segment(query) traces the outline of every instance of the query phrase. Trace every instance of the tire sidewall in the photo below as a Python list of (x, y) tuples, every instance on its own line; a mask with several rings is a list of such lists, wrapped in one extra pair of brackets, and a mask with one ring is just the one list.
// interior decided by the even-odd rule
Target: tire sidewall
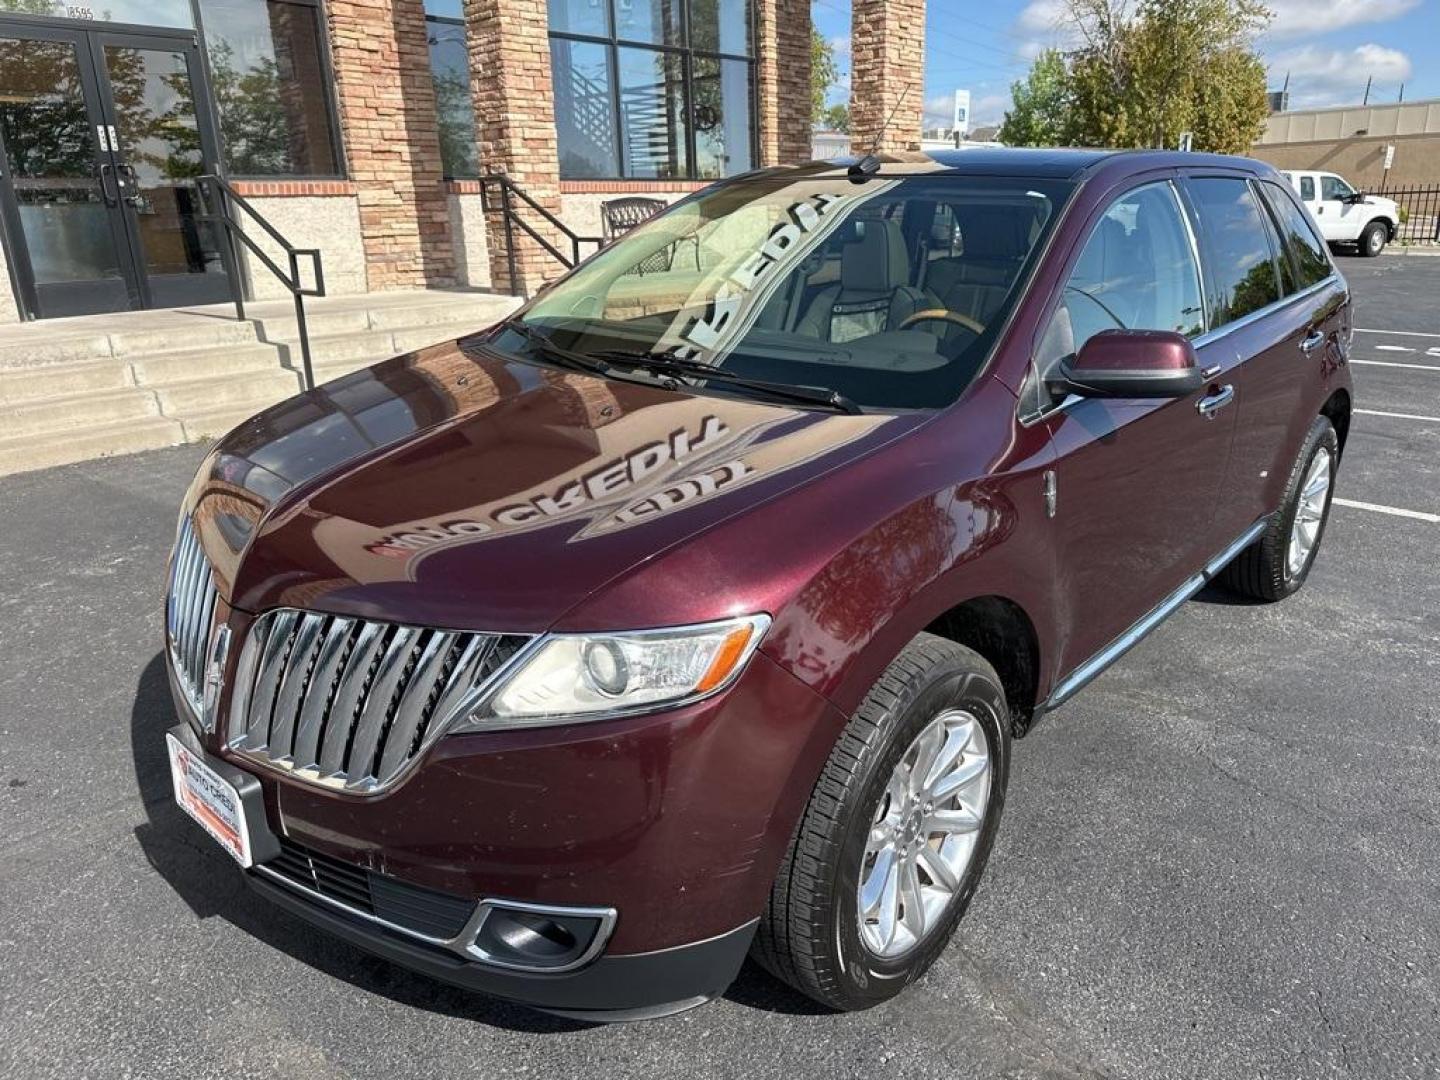
[[(954, 927), (971, 901), (994, 843), (1003, 809), (1009, 761), (1008, 714), (1001, 685), (977, 671), (937, 671), (938, 677), (919, 688), (907, 704), (893, 714), (883, 750), (870, 758), (859, 790), (862, 794), (848, 810), (841, 829), (842, 841), (831, 892), (836, 968), (847, 995), (861, 1006), (889, 999), (922, 974), (947, 945)], [(972, 713), (983, 727), (989, 746), (991, 777), (981, 835), (949, 911), (914, 949), (900, 957), (887, 959), (874, 955), (862, 942), (858, 927), (858, 885), (871, 819), (895, 767), (922, 730), (941, 712), (958, 707)]]
[(1378, 256), (1383, 250), (1385, 246), (1386, 227), (1379, 223), (1372, 223), (1366, 227), (1361, 238), (1361, 250), (1368, 257)]

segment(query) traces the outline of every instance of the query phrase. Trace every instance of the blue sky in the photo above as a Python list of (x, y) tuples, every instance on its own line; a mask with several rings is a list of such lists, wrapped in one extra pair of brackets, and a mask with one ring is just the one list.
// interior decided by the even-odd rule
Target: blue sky
[[(1269, 67), (1271, 89), (1279, 89), (1289, 71), (1292, 108), (1360, 103), (1368, 76), (1374, 77), (1370, 101), (1395, 101), (1404, 82), (1404, 99), (1440, 98), (1440, 0), (1268, 0), (1275, 17), (1258, 46)], [(949, 124), (955, 87), (971, 90), (974, 124), (998, 122), (1009, 104), (1009, 85), (1024, 76), (1034, 55), (1048, 44), (1065, 45), (1064, 0), (991, 0), (983, 5), (970, 0), (928, 0), (926, 34), (926, 126)], [(842, 101), (848, 96), (850, 15), (849, 0), (811, 0), (816, 27), (835, 45), (842, 81), (831, 91), (831, 101)]]

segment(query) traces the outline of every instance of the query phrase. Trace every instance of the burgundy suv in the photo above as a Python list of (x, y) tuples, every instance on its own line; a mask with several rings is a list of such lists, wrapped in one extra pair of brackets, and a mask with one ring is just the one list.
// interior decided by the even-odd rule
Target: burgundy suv
[(1316, 555), (1351, 411), (1349, 294), (1302, 206), (1268, 165), (1193, 154), (993, 150), (766, 170), (709, 187), (612, 244), (494, 328), (357, 372), (266, 411), (215, 446), (185, 499), (170, 573), (166, 643), (180, 723), (168, 736), (177, 797), (276, 904), (370, 951), (441, 979), (558, 1012), (610, 1019), (664, 1014), (722, 994), (747, 954), (808, 995), (838, 1009), (866, 1008), (895, 994), (934, 962), (974, 893), (999, 824), (1014, 741), (1213, 579), (1255, 599), (1278, 600), (1302, 586)]

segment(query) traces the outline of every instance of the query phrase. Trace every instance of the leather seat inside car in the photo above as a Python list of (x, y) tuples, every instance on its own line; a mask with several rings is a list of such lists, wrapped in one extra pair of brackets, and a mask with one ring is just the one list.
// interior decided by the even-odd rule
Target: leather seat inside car
[(864, 222), (864, 235), (841, 250), (841, 282), (824, 287), (812, 300), (795, 328), (797, 333), (838, 343), (899, 328), (906, 318), (920, 310), (937, 306), (934, 298), (910, 284), (910, 269), (904, 239), (898, 223), (886, 220)]

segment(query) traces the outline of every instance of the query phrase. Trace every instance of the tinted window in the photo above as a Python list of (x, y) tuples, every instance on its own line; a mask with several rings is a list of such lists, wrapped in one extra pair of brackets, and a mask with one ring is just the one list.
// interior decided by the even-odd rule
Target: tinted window
[[(1016, 300), (1020, 286), (1070, 189), (1066, 184), (1028, 178), (890, 177), (856, 185), (837, 170), (825, 177), (768, 177), (716, 186), (631, 230), (542, 294), (524, 316), (526, 323), (564, 348), (592, 354), (612, 350), (670, 353), (743, 376), (793, 385), (831, 387), (864, 407), (931, 408), (947, 405), (978, 375)], [(495, 342), (505, 350), (532, 357), (534, 347), (513, 331), (504, 331)], [(936, 235), (955, 237), (958, 222), (963, 240), (926, 244)]]
[(555, 98), (560, 175), (569, 178), (608, 178), (618, 175), (617, 141), (614, 117), (611, 106), (610, 50), (605, 45), (552, 38), (550, 42)]
[(1064, 289), (1063, 297), (1042, 339), (1036, 361), (1043, 375), (1048, 375), (1056, 363), (1077, 352), (1092, 335), (1104, 329), (1170, 330), (1193, 336), (1203, 331), (1200, 279), (1189, 237), (1173, 187), (1167, 182), (1140, 187), (1118, 198), (1095, 226)]
[(1206, 259), (1212, 327), (1217, 327), (1241, 317), (1279, 299), (1280, 291), (1267, 227), (1250, 187), (1243, 179), (1211, 178), (1192, 179), (1188, 185), (1198, 213), (1201, 243)]
[(1266, 181), (1261, 185), (1276, 214), (1285, 243), (1297, 275), (1299, 288), (1304, 289), (1328, 277), (1331, 272), (1331, 266), (1323, 244), (1316, 234), (1308, 214), (1294, 202), (1281, 185)]
[(1315, 189), (1314, 178), (1310, 176), (1302, 176), (1300, 180), (1300, 188), (1301, 196), (1304, 201), (1315, 201)]
[(464, 24), (430, 17), (426, 22), (429, 42), (431, 69), (436, 95), (436, 106), (442, 161), (443, 175), (448, 178), (472, 178), (480, 176)]
[(1354, 193), (1354, 189), (1346, 182), (1338, 177), (1329, 174), (1320, 176), (1321, 186), (1321, 197), (1325, 200), (1338, 200), (1343, 199)]

